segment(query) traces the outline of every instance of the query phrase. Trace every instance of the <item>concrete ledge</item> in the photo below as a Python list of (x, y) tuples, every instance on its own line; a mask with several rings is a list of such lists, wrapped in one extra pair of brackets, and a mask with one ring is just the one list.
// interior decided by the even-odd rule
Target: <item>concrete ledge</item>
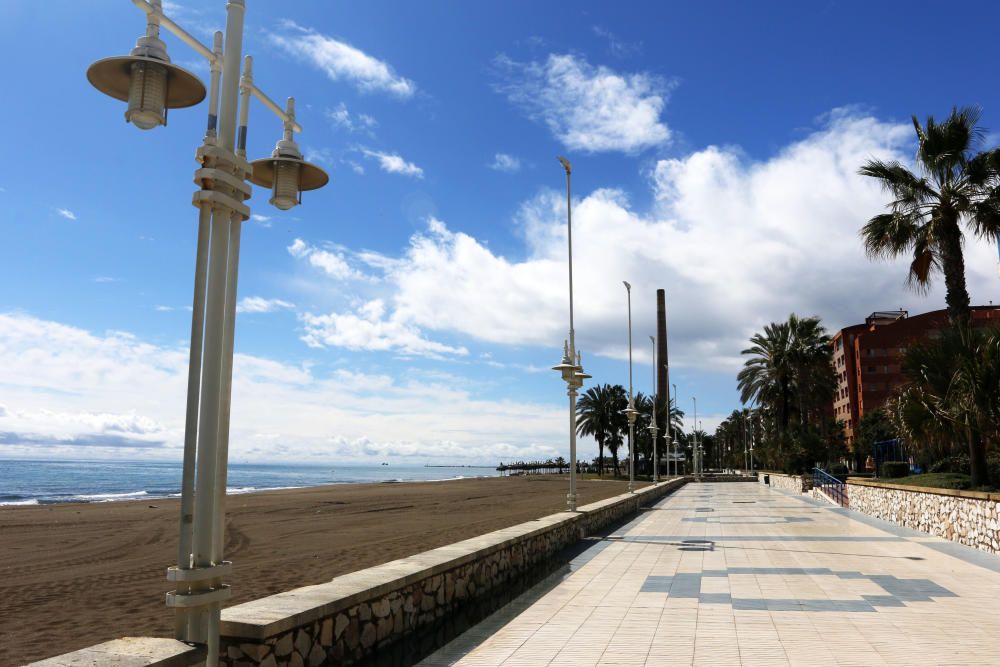
[(420, 628), (428, 626), (475, 598), (499, 589), (578, 540), (628, 516), (686, 484), (691, 478), (677, 478), (579, 507), (577, 512), (562, 512), (342, 576), (325, 583), (299, 588), (222, 610), (222, 659), (225, 664), (260, 664), (266, 660), (279, 665), (328, 661), (334, 664), (350, 664)]
[(188, 667), (205, 663), (206, 655), (204, 647), (191, 645), (172, 639), (141, 637), (124, 637), (76, 651), (33, 663), (29, 667), (154, 667)]
[(996, 502), (1000, 502), (1000, 492), (987, 492), (929, 487), (889, 483), (881, 481), (848, 478), (847, 484), (852, 485), (899, 490), (917, 493), (924, 493)]

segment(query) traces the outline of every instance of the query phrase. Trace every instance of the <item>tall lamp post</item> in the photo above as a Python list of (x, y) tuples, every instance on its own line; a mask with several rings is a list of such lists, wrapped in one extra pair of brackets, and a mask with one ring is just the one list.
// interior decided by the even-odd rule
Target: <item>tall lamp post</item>
[(634, 429), (635, 423), (638, 413), (634, 404), (632, 373), (632, 339), (631, 316), (631, 306), (630, 295), (631, 285), (627, 281), (623, 281), (627, 293), (628, 313), (628, 335), (629, 357), (629, 397), (628, 406), (625, 411), (629, 425), (629, 484), (628, 489), (630, 493), (634, 491), (634, 468), (635, 464), (634, 449), (635, 438)]
[(569, 400), (570, 446), (570, 488), (567, 498), (567, 511), (576, 511), (576, 470), (577, 466), (576, 449), (576, 399), (578, 389), (582, 387), (584, 380), (592, 377), (583, 371), (580, 352), (576, 350), (573, 317), (572, 231), (571, 216), (571, 162), (562, 156), (557, 158), (564, 168), (566, 175), (567, 195), (569, 301), (569, 325), (568, 340), (564, 342), (564, 354), (560, 364), (552, 368), (559, 372), (566, 383)]
[(652, 445), (653, 467), (652, 480), (654, 484), (658, 483), (657, 435), (658, 431), (655, 414), (657, 401), (656, 382), (657, 378), (656, 373), (657, 368), (656, 363), (656, 339), (653, 335), (649, 336), (652, 345), (653, 391), (651, 405), (651, 417), (649, 430), (652, 435)]
[[(125, 120), (146, 131), (167, 123), (167, 109), (194, 106), (205, 98), (205, 87), (194, 75), (170, 63), (165, 44), (158, 38), (162, 25), (209, 61), (211, 75), (207, 130), (196, 157), (201, 166), (195, 171), (195, 182), (201, 187), (192, 199), (199, 211), (190, 352), (177, 565), (167, 569), (167, 577), (177, 588), (166, 595), (167, 605), (175, 609), (177, 639), (207, 645), (207, 665), (218, 665), (220, 610), (231, 589), (222, 580), (231, 573), (231, 563), (224, 560), (224, 510), (228, 457), (236, 304), (241, 225), (251, 214), (245, 202), (252, 195), (248, 181), (272, 189), (271, 203), (285, 211), (301, 202), (301, 191), (319, 188), (329, 181), (324, 170), (303, 160), (292, 134), (301, 130), (294, 117), (294, 101), (290, 98), (284, 111), (252, 83), (252, 59), (247, 55), (240, 72), (245, 0), (228, 0), (226, 33), (216, 33), (210, 50), (163, 13), (161, 0), (132, 0), (146, 14), (147, 26), (130, 55), (99, 60), (88, 68), (87, 79), (101, 92), (128, 103)], [(271, 157), (249, 163), (245, 160), (249, 96), (254, 95), (283, 121), (284, 133)]]
[[(674, 460), (674, 476), (678, 475), (678, 470), (679, 462), (677, 458), (679, 455), (679, 444), (675, 431), (674, 434), (673, 440)], [(673, 390), (672, 399), (674, 405), (676, 405), (678, 396), (676, 383), (670, 383)], [(672, 419), (672, 412), (668, 415), (668, 419)]]
[(699, 441), (697, 414), (697, 401), (696, 397), (692, 397), (694, 404), (693, 429), (693, 448), (692, 452), (694, 459), (694, 470), (695, 474), (701, 474), (700, 442)]

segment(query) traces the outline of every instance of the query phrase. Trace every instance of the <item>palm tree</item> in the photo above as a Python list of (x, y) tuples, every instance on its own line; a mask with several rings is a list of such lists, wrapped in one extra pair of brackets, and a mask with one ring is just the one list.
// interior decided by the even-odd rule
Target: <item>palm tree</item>
[(949, 320), (956, 325), (968, 324), (970, 301), (965, 281), (962, 222), (976, 237), (1000, 239), (1000, 148), (974, 153), (983, 136), (983, 130), (977, 126), (982, 112), (977, 108), (954, 108), (948, 118), (938, 124), (931, 115), (923, 128), (915, 115), (912, 120), (919, 142), (916, 158), (920, 175), (915, 174), (897, 161), (870, 160), (858, 171), (862, 175), (875, 178), (893, 198), (888, 207), (891, 212), (873, 216), (860, 232), (870, 258), (891, 258), (912, 251), (908, 283), (919, 289), (926, 289), (935, 270), (944, 273)]
[(752, 346), (741, 353), (750, 356), (737, 376), (742, 403), (756, 402), (772, 411), (776, 417), (779, 433), (786, 434), (793, 415), (797, 415), (799, 424), (807, 425), (817, 420), (834, 389), (835, 378), (830, 360), (829, 337), (817, 317), (801, 318), (792, 313), (786, 322), (774, 323), (765, 326), (763, 334), (757, 332), (750, 340)]
[(583, 436), (592, 436), (599, 446), (599, 475), (603, 476), (604, 470), (604, 449), (613, 439), (616, 425), (613, 421), (613, 413), (615, 406), (616, 393), (611, 385), (605, 384), (590, 388), (581, 396), (577, 403), (577, 434)]
[(935, 440), (942, 437), (964, 443), (969, 450), (971, 482), (973, 487), (987, 485), (989, 476), (986, 455), (987, 442), (1000, 440), (1000, 329), (995, 328), (987, 331), (972, 329), (956, 329), (945, 331), (940, 339), (919, 344), (909, 348), (904, 358), (904, 371), (910, 380), (895, 404), (895, 416), (911, 438)]

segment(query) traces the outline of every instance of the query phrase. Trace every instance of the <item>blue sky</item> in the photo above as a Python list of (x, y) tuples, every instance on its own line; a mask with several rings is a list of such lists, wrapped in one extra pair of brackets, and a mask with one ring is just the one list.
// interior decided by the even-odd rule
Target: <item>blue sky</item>
[[(910, 114), (944, 116), (953, 105), (981, 104), (989, 145), (997, 145), (1000, 114), (991, 31), (1000, 12), (990, 3), (965, 3), (963, 12), (943, 12), (933, 3), (577, 3), (248, 2), (245, 48), (255, 57), (255, 82), (277, 100), (296, 95), (302, 149), (331, 174), (331, 183), (289, 212), (276, 211), (258, 189), (243, 236), (232, 447), (236, 458), (490, 462), (565, 453), (564, 385), (548, 367), (557, 362), (566, 328), (564, 176), (554, 156), (565, 153), (573, 162), (577, 330), (586, 368), (601, 382), (627, 382), (624, 279), (632, 282), (636, 389), (649, 391), (655, 288), (667, 289), (672, 371), (685, 410), (696, 394), (706, 429), (738, 405), (734, 378), (743, 344), (753, 331), (792, 312), (820, 315), (831, 330), (859, 321), (872, 310), (905, 307), (916, 313), (943, 307), (940, 285), (924, 297), (904, 289), (905, 262), (871, 264), (865, 258), (856, 231), (886, 200), (855, 171), (871, 155), (910, 160), (914, 149)], [(9, 1), (0, 5), (0, 60), (9, 99), (0, 109), (9, 157), (0, 174), (0, 456), (179, 458), (196, 226), (191, 174), (204, 126), (204, 106), (171, 112), (168, 126), (143, 133), (123, 121), (124, 105), (92, 90), (83, 73), (94, 59), (126, 53), (145, 26), (142, 15), (127, 0), (80, 3)], [(967, 239), (968, 281), (975, 304), (997, 299), (996, 250), (989, 244)], [(166, 11), (205, 43), (224, 22), (224, 3), (167, 3)], [(278, 121), (257, 103), (251, 108), (249, 155), (266, 156), (281, 133)], [(193, 52), (164, 31), (172, 60), (207, 79), (207, 69)]]

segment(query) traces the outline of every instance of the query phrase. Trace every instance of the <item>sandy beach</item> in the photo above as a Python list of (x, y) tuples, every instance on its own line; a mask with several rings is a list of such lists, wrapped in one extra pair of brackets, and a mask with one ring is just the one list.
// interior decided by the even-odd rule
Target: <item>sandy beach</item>
[[(231, 605), (330, 578), (560, 511), (564, 506), (568, 483), (567, 476), (541, 476), (386, 484), (353, 484), (238, 495), (228, 497), (226, 557), (234, 562)], [(125, 635), (172, 636), (172, 616), (163, 601), (169, 587), (164, 570), (176, 560), (178, 500), (126, 502), (0, 508), (0, 665), (19, 665)], [(613, 481), (581, 481), (577, 488), (582, 505), (626, 491), (626, 483)]]

